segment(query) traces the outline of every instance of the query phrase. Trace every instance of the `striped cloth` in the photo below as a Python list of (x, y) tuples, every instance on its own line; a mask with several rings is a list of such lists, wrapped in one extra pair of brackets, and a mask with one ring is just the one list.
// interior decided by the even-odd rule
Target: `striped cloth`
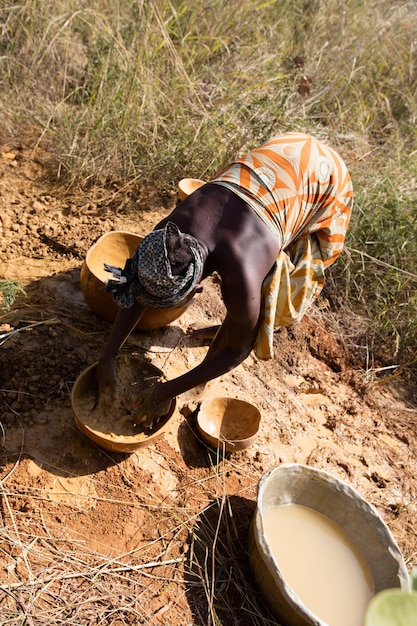
[(274, 137), (244, 157), (230, 164), (210, 182), (227, 187), (244, 200), (271, 229), (279, 241), (281, 250), (272, 269), (264, 281), (262, 291), (261, 323), (254, 347), (258, 358), (267, 359), (273, 357), (273, 338), (274, 328), (293, 324), (300, 321), (312, 301), (318, 296), (324, 285), (324, 270), (334, 262), (342, 251), (353, 203), (353, 190), (350, 176), (345, 164), (339, 155), (320, 141), (304, 133), (292, 132)]

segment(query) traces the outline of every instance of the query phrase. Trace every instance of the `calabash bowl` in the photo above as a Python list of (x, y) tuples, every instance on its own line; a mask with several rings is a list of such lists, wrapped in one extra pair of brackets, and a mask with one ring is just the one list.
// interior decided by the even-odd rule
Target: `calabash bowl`
[(197, 428), (203, 440), (211, 446), (229, 452), (242, 450), (252, 445), (257, 438), (261, 415), (259, 410), (253, 405), (246, 401), (229, 397), (213, 397), (202, 401), (197, 417)]
[[(176, 400), (173, 399), (168, 413), (160, 418), (156, 428), (148, 434), (142, 431), (133, 435), (129, 434), (125, 435), (119, 433), (115, 435), (112, 431), (112, 418), (116, 419), (118, 415), (112, 415), (110, 409), (106, 414), (105, 418), (98, 420), (99, 427), (96, 424), (97, 420), (93, 418), (93, 412), (86, 414), (85, 407), (93, 405), (91, 401), (96, 392), (96, 382), (95, 378), (97, 363), (94, 364), (83, 370), (74, 383), (71, 393), (71, 402), (74, 419), (78, 429), (92, 441), (106, 450), (126, 453), (130, 453), (142, 447), (152, 444), (170, 427), (176, 407)], [(149, 363), (141, 361), (139, 367), (140, 375), (147, 376), (163, 377), (162, 371)], [(137, 360), (132, 360), (131, 367), (138, 367)]]
[(207, 182), (202, 180), (193, 178), (183, 178), (178, 183), (178, 194), (181, 201), (185, 199), (195, 191), (205, 184)]
[[(127, 258), (131, 257), (144, 237), (127, 231), (112, 231), (101, 236), (90, 248), (87, 253), (81, 269), (80, 278), (80, 286), (86, 302), (97, 316), (109, 322), (114, 322), (118, 311), (118, 306), (114, 301), (110, 292), (104, 290), (105, 284), (111, 276), (104, 268), (104, 263), (123, 268)], [(152, 330), (166, 326), (181, 316), (191, 303), (191, 301), (184, 306), (165, 309), (147, 309), (136, 327), (136, 330)]]

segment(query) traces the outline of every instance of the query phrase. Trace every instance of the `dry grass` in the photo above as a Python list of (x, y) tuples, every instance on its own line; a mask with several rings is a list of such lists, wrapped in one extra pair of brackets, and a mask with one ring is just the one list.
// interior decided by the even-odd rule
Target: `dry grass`
[(116, 8), (102, 0), (75, 4), (67, 0), (58, 0), (49, 8), (40, 0), (27, 1), (3, 11), (2, 47), (7, 54), (2, 58), (3, 110), (11, 129), (20, 120), (37, 120), (39, 127), (38, 143), (45, 143), (55, 151), (61, 173), (96, 180), (118, 181), (135, 178), (159, 180), (159, 185), (169, 185), (182, 174), (211, 175), (237, 151), (245, 150), (273, 132), (293, 128), (307, 129), (342, 147), (368, 141), (370, 154), (390, 144), (393, 138), (413, 144), (409, 131), (416, 118), (415, 73), (413, 54), (416, 26), (415, 4), (411, 1), (392, 6), (391, 2), (380, 2), (375, 6), (351, 0), (341, 13), (336, 0), (284, 2), (241, 2), (231, 9), (228, 3), (183, 2), (119, 2)]
[(1, 529), (2, 547), (10, 579), (20, 581), (0, 585), (3, 596), (0, 600), (2, 624), (105, 624), (122, 623), (127, 624), (150, 623), (147, 608), (151, 597), (170, 581), (177, 582), (176, 569), (185, 559), (165, 559), (163, 554), (156, 561), (150, 560), (139, 563), (134, 554), (122, 554), (115, 558), (107, 558), (89, 551), (82, 541), (64, 540), (46, 526), (35, 534), (31, 528), (34, 522), (27, 519), (16, 522), (12, 507), (9, 503), (10, 494), (3, 493), (3, 499), (8, 510), (9, 523)]
[[(213, 456), (213, 476), (195, 486), (201, 491), (201, 500), (208, 499), (209, 503), (202, 511), (198, 506), (194, 515), (178, 507), (155, 505), (149, 497), (138, 504), (137, 495), (133, 499), (128, 487), (115, 498), (104, 498), (105, 505), (148, 508), (154, 524), (163, 529), (158, 538), (128, 552), (110, 556), (89, 548), (83, 537), (70, 536), (54, 518), (51, 503), (43, 489), (22, 487), (13, 475), (18, 472), (22, 458), (18, 459), (1, 482), (2, 522), (0, 530), (3, 571), (0, 587), (1, 624), (25, 624), (29, 626), (97, 624), (107, 625), (172, 623), (183, 623), (185, 595), (196, 624), (234, 624), (237, 606), (243, 619), (246, 614), (248, 624), (260, 625), (277, 623), (267, 612), (259, 594), (250, 582), (249, 565), (242, 558), (242, 553), (247, 551), (248, 505), (254, 509), (254, 502), (245, 498), (225, 495), (224, 476), (231, 471), (243, 471), (233, 461)], [(81, 512), (84, 507), (67, 498), (65, 506), (59, 507), (59, 516)], [(93, 478), (99, 487), (100, 477)]]

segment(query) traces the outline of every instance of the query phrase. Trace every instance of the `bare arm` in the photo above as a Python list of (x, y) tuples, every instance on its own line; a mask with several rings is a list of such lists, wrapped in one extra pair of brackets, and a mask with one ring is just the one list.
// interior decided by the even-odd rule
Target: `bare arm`
[(224, 281), (222, 285), (222, 294), (227, 310), (227, 314), (212, 343), (205, 358), (201, 364), (181, 376), (169, 381), (156, 385), (152, 398), (156, 405), (199, 385), (218, 377), (236, 367), (247, 358), (254, 344), (258, 327), (261, 299), (260, 278), (252, 275), (252, 280), (246, 280), (243, 275), (239, 281), (235, 272), (231, 285)]
[(105, 387), (110, 387), (113, 394), (116, 386), (116, 375), (114, 365), (114, 360), (119, 350), (143, 315), (146, 309), (138, 302), (137, 301), (129, 308), (119, 308), (116, 318), (114, 322), (108, 339), (100, 358), (97, 369), (97, 379), (99, 394), (100, 395)]
[(167, 382), (159, 384), (155, 390), (154, 401), (158, 403), (178, 395), (201, 384), (218, 377), (236, 367), (245, 360), (251, 351), (256, 334), (256, 328), (252, 329), (245, 324), (238, 324), (227, 316), (214, 339), (204, 360), (201, 364), (179, 377)]

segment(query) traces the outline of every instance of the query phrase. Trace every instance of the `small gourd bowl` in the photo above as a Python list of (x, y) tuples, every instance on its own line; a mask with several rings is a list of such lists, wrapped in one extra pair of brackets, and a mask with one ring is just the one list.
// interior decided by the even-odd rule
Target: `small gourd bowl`
[(195, 191), (207, 183), (204, 181), (199, 179), (191, 178), (183, 178), (178, 183), (178, 194), (181, 201), (185, 199)]
[[(143, 432), (139, 432), (134, 435), (116, 435), (111, 432), (111, 423), (109, 423), (109, 428), (104, 431), (92, 426), (89, 416), (86, 417), (83, 408), (83, 404), (89, 401), (95, 392), (96, 386), (95, 375), (97, 363), (94, 364), (83, 370), (74, 383), (71, 393), (71, 401), (73, 414), (76, 425), (80, 431), (96, 444), (105, 449), (114, 452), (131, 453), (138, 449), (149, 445), (153, 443), (170, 427), (174, 414), (176, 406), (176, 398), (173, 399), (168, 413), (161, 418), (157, 428), (149, 434)], [(149, 363), (141, 363), (142, 372), (152, 376), (163, 376), (162, 371)]]
[[(101, 236), (90, 248), (87, 253), (80, 272), (80, 286), (85, 300), (95, 314), (107, 321), (112, 323), (117, 315), (118, 307), (114, 301), (110, 292), (104, 290), (105, 284), (111, 276), (104, 268), (104, 263), (123, 268), (127, 258), (131, 257), (144, 237), (127, 231), (112, 231)], [(147, 309), (136, 326), (136, 330), (152, 330), (166, 326), (181, 316), (191, 303), (192, 299), (183, 306), (166, 309)]]
[(246, 401), (229, 397), (213, 397), (202, 401), (197, 417), (197, 427), (200, 435), (204, 441), (212, 447), (229, 452), (243, 450), (252, 445), (257, 438), (261, 416), (259, 409)]

